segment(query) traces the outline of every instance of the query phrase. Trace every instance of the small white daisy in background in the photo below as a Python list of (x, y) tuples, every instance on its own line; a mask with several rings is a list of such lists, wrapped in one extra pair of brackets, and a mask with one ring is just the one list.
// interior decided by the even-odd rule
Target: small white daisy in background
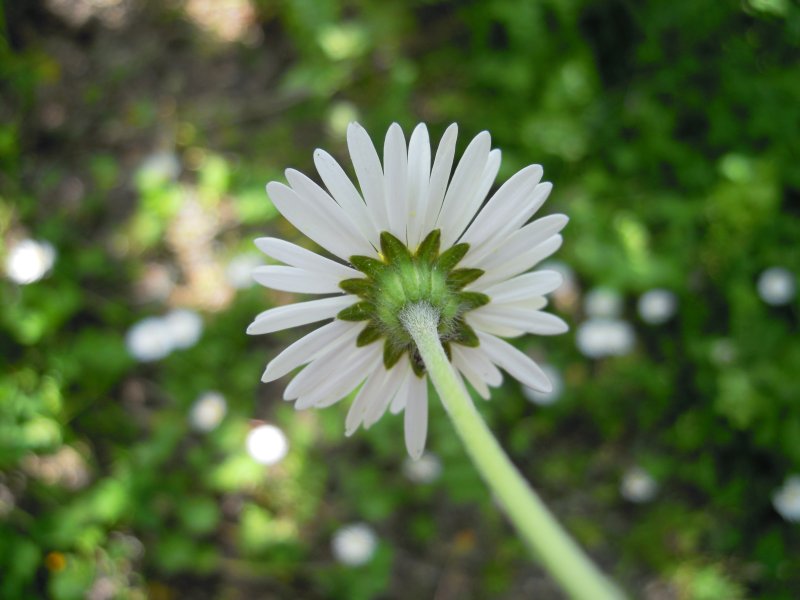
[(227, 412), (227, 404), (224, 396), (220, 393), (216, 391), (207, 391), (200, 395), (195, 401), (190, 409), (189, 418), (189, 422), (193, 429), (203, 432), (208, 432), (213, 430), (218, 426), (225, 416)]
[(581, 353), (590, 358), (601, 358), (611, 356), (621, 356), (631, 352), (635, 343), (635, 334), (633, 328), (628, 322), (618, 319), (593, 318), (581, 324), (578, 328), (576, 334), (576, 342)]
[(128, 352), (132, 357), (141, 362), (150, 362), (162, 359), (172, 352), (173, 348), (169, 334), (164, 326), (163, 321), (160, 317), (147, 317), (134, 324), (127, 332), (125, 341)]
[(658, 491), (658, 483), (647, 471), (640, 467), (635, 466), (628, 469), (624, 474), (620, 484), (620, 493), (624, 499), (634, 503), (645, 503), (651, 501), (656, 495)]
[(331, 548), (334, 558), (340, 563), (347, 566), (361, 566), (370, 561), (374, 555), (377, 548), (378, 540), (377, 536), (373, 529), (365, 523), (356, 523), (341, 527), (335, 532), (331, 541)]
[(203, 329), (203, 321), (201, 316), (197, 312), (187, 309), (175, 309), (166, 314), (162, 320), (167, 332), (168, 337), (173, 348), (178, 349), (185, 349), (194, 346), (201, 337)]
[(255, 284), (252, 275), (254, 269), (264, 263), (262, 258), (257, 252), (246, 252), (233, 257), (226, 267), (225, 272), (227, 282), (235, 289), (247, 289)]
[(643, 321), (652, 325), (659, 325), (668, 321), (675, 313), (677, 309), (677, 298), (674, 293), (668, 290), (657, 288), (645, 292), (639, 299), (637, 305), (638, 312)]
[(769, 305), (780, 306), (790, 303), (796, 297), (796, 279), (794, 274), (786, 268), (776, 266), (769, 268), (762, 272), (757, 281), (757, 287), (758, 293), (762, 300)]
[(623, 298), (618, 292), (610, 288), (602, 287), (598, 287), (590, 290), (584, 297), (584, 311), (587, 316), (593, 318), (614, 318), (618, 317), (622, 314), (623, 306)]
[(10, 280), (21, 285), (26, 285), (34, 283), (42, 279), (53, 267), (56, 257), (56, 250), (49, 242), (26, 239), (18, 242), (9, 249), (5, 262), (5, 272)]
[(772, 498), (773, 505), (776, 511), (786, 520), (790, 522), (800, 522), (800, 475), (795, 474), (787, 477), (782, 487), (775, 491)]
[(546, 364), (541, 366), (552, 385), (552, 390), (548, 392), (542, 392), (526, 386), (522, 387), (523, 394), (530, 402), (543, 406), (551, 405), (556, 402), (561, 396), (564, 386), (563, 379), (559, 370), (552, 366)]
[(281, 429), (274, 425), (268, 424), (262, 424), (252, 429), (248, 434), (246, 441), (247, 450), (250, 456), (257, 462), (264, 465), (270, 466), (278, 463), (285, 458), (289, 449), (289, 445), (287, 437)]
[(288, 185), (272, 181), (266, 188), (275, 207), (298, 229), (337, 259), (333, 260), (277, 238), (256, 239), (258, 249), (287, 266), (272, 265), (256, 268), (254, 278), (266, 287), (295, 293), (324, 294), (325, 298), (270, 309), (256, 316), (247, 333), (263, 334), (322, 321), (330, 321), (288, 347), (267, 365), (262, 381), (273, 381), (306, 364), (285, 390), (284, 399), (295, 401), (298, 409), (330, 406), (361, 385), (345, 421), (346, 435), (375, 424), (386, 411), (405, 412), (405, 440), (409, 455), (418, 459), (424, 450), (428, 419), (427, 374), (414, 343), (398, 316), (407, 305), (430, 305), (439, 318), (439, 335), (456, 371), (484, 397), (502, 381), (501, 368), (527, 386), (546, 392), (552, 388), (545, 373), (526, 355), (501, 338), (515, 338), (527, 333), (553, 335), (566, 332), (567, 326), (560, 318), (540, 310), (547, 304), (544, 296), (558, 288), (563, 278), (555, 271), (527, 272), (556, 251), (563, 241), (559, 233), (569, 220), (563, 215), (550, 215), (528, 223), (547, 198), (553, 185), (541, 182), (542, 166), (526, 166), (488, 197), (500, 166), (500, 150), (492, 150), (488, 132), (479, 133), (470, 143), (453, 171), (457, 126), (448, 126), (434, 154), (425, 124), (417, 125), (408, 142), (397, 123), (388, 128), (382, 162), (365, 128), (353, 122), (347, 127), (347, 141), (360, 191), (333, 157), (321, 149), (314, 152), (315, 165), (327, 190), (296, 170), (286, 170)]
[(430, 452), (424, 452), (420, 458), (416, 460), (405, 458), (402, 465), (403, 474), (413, 483), (424, 484), (432, 483), (438, 479), (442, 471), (442, 464), (440, 459), (434, 454)]
[(171, 151), (159, 150), (147, 156), (140, 165), (136, 173), (135, 177), (140, 184), (147, 187), (174, 180), (180, 175), (181, 167), (180, 161), (177, 155)]
[(137, 322), (127, 331), (125, 341), (129, 354), (141, 362), (152, 362), (162, 359), (177, 349), (183, 349), (193, 346), (200, 338), (203, 328), (203, 322), (201, 316), (195, 312), (187, 309), (176, 309), (161, 317), (148, 317)]

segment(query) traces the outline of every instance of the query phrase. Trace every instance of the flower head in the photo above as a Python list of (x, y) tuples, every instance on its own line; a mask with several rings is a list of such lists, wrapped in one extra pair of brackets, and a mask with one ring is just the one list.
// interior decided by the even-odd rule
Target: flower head
[(333, 157), (321, 149), (314, 153), (315, 164), (327, 191), (298, 171), (287, 169), (288, 185), (271, 181), (266, 189), (276, 208), (299, 230), (335, 257), (330, 259), (278, 238), (259, 238), (255, 243), (264, 253), (285, 264), (256, 267), (254, 280), (275, 290), (324, 295), (328, 297), (271, 309), (259, 314), (247, 330), (251, 334), (263, 334), (325, 320), (331, 321), (289, 346), (269, 363), (261, 380), (272, 381), (303, 365), (307, 365), (288, 385), (283, 398), (296, 401), (296, 409), (330, 406), (361, 385), (345, 421), (348, 436), (360, 426), (371, 427), (386, 411), (405, 412), (406, 445), (412, 458), (422, 456), (427, 430), (427, 383), (425, 369), (412, 339), (398, 317), (406, 305), (426, 302), (439, 314), (438, 335), (453, 365), (484, 399), (502, 381), (501, 368), (527, 386), (545, 392), (552, 388), (546, 374), (528, 357), (501, 338), (533, 333), (549, 336), (567, 331), (564, 321), (540, 310), (546, 306), (544, 295), (558, 288), (563, 278), (555, 271), (526, 272), (560, 248), (566, 215), (552, 215), (527, 223), (546, 199), (553, 185), (540, 182), (543, 168), (533, 164), (519, 171), (484, 203), (500, 167), (500, 150), (491, 150), (489, 133), (481, 132), (470, 142), (453, 172), (457, 127), (452, 124), (445, 132), (433, 156), (425, 124), (417, 125), (408, 143), (397, 123), (388, 128), (382, 163), (366, 131), (355, 122), (348, 127), (347, 141), (360, 192)]
[(773, 505), (778, 513), (786, 520), (792, 522), (800, 522), (800, 475), (794, 474), (787, 477), (782, 487), (776, 490), (773, 494), (772, 499)]

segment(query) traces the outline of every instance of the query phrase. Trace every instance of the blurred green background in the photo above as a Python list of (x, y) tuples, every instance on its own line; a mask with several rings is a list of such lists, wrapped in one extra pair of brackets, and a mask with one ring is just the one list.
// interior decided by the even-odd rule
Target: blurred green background
[(800, 455), (800, 351), (796, 281), (800, 266), (800, 7), (792, 0), (630, 2), (626, 0), (347, 1), (327, 0), (14, 0), (5, 3), (0, 60), (0, 262), (0, 598), (21, 598), (303, 598), (560, 598), (553, 584), (528, 558), (469, 464), (440, 406), (433, 405), (427, 456), (414, 467), (405, 460), (401, 418), (384, 417), (372, 430), (343, 438), (345, 402), (323, 411), (297, 413), (279, 399), (286, 381), (259, 384), (263, 365), (299, 332), (252, 338), (243, 333), (254, 314), (291, 298), (250, 285), (248, 270), (266, 260), (254, 253), (251, 238), (270, 234), (307, 243), (271, 206), (263, 186), (289, 166), (313, 173), (312, 150), (322, 146), (346, 162), (345, 127), (357, 118), (380, 143), (388, 124), (427, 122), (435, 140), (452, 121), (460, 124), (459, 148), (485, 128), (503, 153), (500, 181), (528, 163), (539, 162), (556, 188), (542, 213), (565, 212), (572, 218), (555, 266), (568, 277), (552, 304), (573, 330), (557, 339), (524, 338), (519, 345), (551, 370), (560, 390), (537, 397), (510, 381), (480, 407), (512, 457), (579, 541), (635, 597), (654, 599), (798, 598), (800, 588)]

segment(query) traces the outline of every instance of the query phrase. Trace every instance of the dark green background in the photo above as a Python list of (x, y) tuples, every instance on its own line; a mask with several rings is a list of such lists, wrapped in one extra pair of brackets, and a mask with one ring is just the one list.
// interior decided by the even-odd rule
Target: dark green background
[[(798, 301), (776, 309), (756, 295), (757, 275), (774, 264), (800, 273), (800, 7), (792, 0), (630, 2), (492, 0), (471, 2), (334, 0), (181, 2), (7, 1), (0, 65), (0, 227), (4, 241), (28, 237), (50, 241), (59, 253), (51, 275), (29, 286), (0, 281), (0, 482), (15, 500), (0, 518), (0, 597), (100, 598), (97, 580), (110, 580), (118, 598), (558, 598), (560, 594), (527, 557), (464, 456), (439, 405), (432, 407), (428, 447), (442, 459), (445, 472), (435, 484), (413, 485), (403, 475), (402, 418), (385, 418), (370, 431), (343, 438), (344, 404), (324, 411), (297, 414), (279, 399), (284, 383), (259, 384), (263, 364), (299, 332), (250, 339), (243, 331), (255, 313), (289, 298), (253, 287), (234, 294), (221, 275), (227, 262), (262, 234), (302, 240), (270, 205), (262, 186), (290, 166), (312, 173), (312, 149), (322, 146), (344, 161), (343, 123), (357, 117), (379, 141), (393, 120), (409, 131), (422, 119), (436, 140), (451, 121), (460, 124), (459, 150), (483, 128), (503, 152), (500, 180), (535, 161), (556, 186), (544, 213), (561, 211), (572, 217), (558, 259), (573, 267), (581, 294), (601, 284), (618, 290), (638, 338), (633, 353), (591, 362), (576, 350), (574, 330), (585, 317), (579, 299), (556, 308), (573, 332), (557, 339), (524, 338), (520, 346), (561, 369), (566, 391), (553, 407), (535, 407), (511, 380), (480, 408), (513, 458), (584, 547), (635, 597), (696, 599), (793, 598), (800, 593), (799, 527), (783, 520), (772, 506), (771, 496), (800, 465)], [(132, 324), (174, 306), (199, 309), (206, 325), (200, 343), (152, 364), (137, 363), (127, 354), (123, 336)], [(365, 566), (350, 569), (334, 562), (329, 545), (334, 530), (351, 521), (368, 521), (381, 538), (376, 556)], [(248, 459), (243, 443), (252, 418), (274, 421), (288, 433), (292, 451), (280, 465), (264, 469)], [(186, 416), (197, 395), (210, 388), (224, 392), (230, 408), (221, 426), (207, 435), (191, 431)], [(664, 326), (645, 325), (636, 314), (636, 298), (652, 287), (667, 287), (679, 297), (679, 313)], [(646, 468), (660, 483), (656, 499), (638, 506), (620, 498), (619, 479), (634, 464)], [(155, 300), (141, 290), (152, 273), (171, 273), (178, 285), (167, 299)], [(157, 151), (175, 154), (181, 168), (177, 180), (141, 166)], [(70, 482), (59, 459), (74, 456), (86, 481)], [(34, 466), (48, 457), (59, 475), (48, 480)], [(732, 349), (726, 362), (712, 359), (721, 339)]]

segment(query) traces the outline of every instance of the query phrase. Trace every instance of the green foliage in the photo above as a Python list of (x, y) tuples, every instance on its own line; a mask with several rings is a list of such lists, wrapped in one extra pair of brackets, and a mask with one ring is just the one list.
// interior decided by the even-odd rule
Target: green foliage
[[(251, 238), (267, 235), (301, 241), (263, 192), (289, 166), (313, 173), (312, 150), (323, 146), (346, 165), (345, 127), (357, 117), (377, 139), (396, 120), (408, 134), (419, 120), (427, 121), (435, 144), (449, 122), (460, 123), (459, 150), (483, 128), (503, 152), (500, 181), (531, 162), (540, 162), (556, 188), (544, 210), (571, 216), (559, 259), (574, 269), (574, 290), (553, 298), (553, 308), (577, 328), (586, 318), (581, 294), (598, 285), (616, 289), (637, 338), (627, 355), (589, 361), (576, 348), (575, 335), (519, 341), (533, 356), (559, 368), (565, 385), (552, 406), (530, 404), (512, 381), (478, 405), (519, 466), (574, 534), (635, 597), (649, 594), (691, 599), (792, 598), (800, 587), (800, 537), (773, 508), (772, 497), (788, 475), (800, 472), (798, 301), (770, 306), (757, 295), (758, 275), (775, 264), (800, 275), (800, 143), (798, 139), (800, 8), (788, 1), (630, 3), (619, 0), (348, 1), (230, 1), (245, 17), (237, 34), (232, 11), (223, 20), (193, 9), (144, 2), (133, 11), (92, 2), (88, 21), (62, 3), (6, 3), (0, 42), (0, 263), (26, 238), (47, 241), (56, 249), (55, 263), (41, 280), (21, 286), (4, 276), (0, 286), (0, 592), (3, 598), (285, 597), (362, 599), (388, 597), (556, 597), (529, 563), (464, 454), (440, 405), (432, 401), (428, 446), (445, 466), (438, 480), (415, 484), (403, 472), (402, 418), (387, 416), (369, 431), (343, 438), (343, 418), (350, 399), (323, 411), (297, 413), (280, 399), (284, 382), (257, 384), (264, 362), (297, 336), (295, 331), (257, 339), (243, 335), (252, 316), (287, 297), (233, 283), (236, 260), (250, 261)], [(131, 351), (131, 326), (177, 307), (195, 309), (204, 321), (201, 339), (140, 362)], [(359, 568), (337, 564), (329, 545), (336, 529), (356, 520), (369, 523), (380, 537), (374, 557)], [(280, 425), (289, 440), (289, 454), (275, 466), (259, 464), (246, 451), (246, 440), (258, 417)], [(670, 289), (678, 299), (678, 314), (658, 326), (636, 316), (636, 300), (654, 286)], [(638, 464), (659, 483), (654, 500), (634, 505), (618, 493), (623, 473)], [(196, 401), (210, 389), (225, 397), (225, 412), (202, 426)], [(448, 284), (461, 287), (475, 274), (459, 269)]]

